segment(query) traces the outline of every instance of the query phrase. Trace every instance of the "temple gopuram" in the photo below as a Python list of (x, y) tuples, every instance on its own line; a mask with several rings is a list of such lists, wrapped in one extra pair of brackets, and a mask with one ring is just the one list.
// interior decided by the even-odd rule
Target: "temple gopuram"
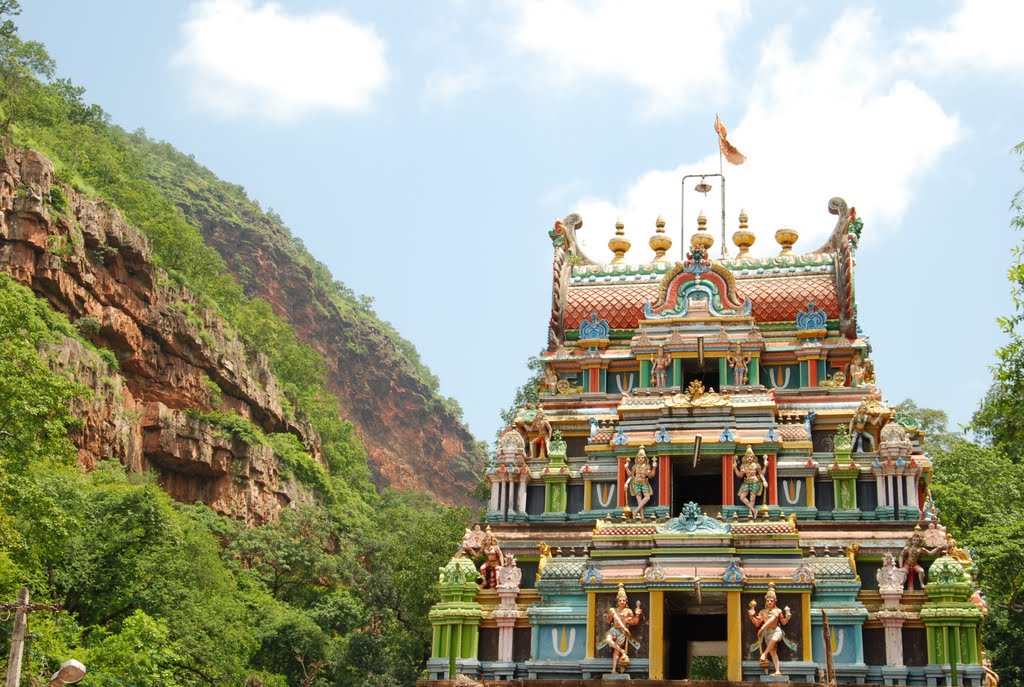
[(467, 530), (459, 551), (439, 572), (440, 602), (429, 612), (434, 634), (428, 681), (465, 676), (474, 680), (710, 680), (936, 686), (993, 684), (981, 650), (984, 602), (977, 590), (975, 562), (944, 530), (928, 491), (933, 465), (924, 452), (920, 422), (887, 405), (873, 370), (870, 342), (857, 325), (853, 259), (864, 224), (840, 197), (827, 203), (837, 222), (826, 244), (807, 254), (793, 251), (799, 235), (789, 228), (777, 231), (778, 256), (750, 257), (754, 237), (741, 211), (734, 258), (711, 259), (713, 239), (702, 214), (681, 263), (665, 258), (672, 244), (659, 217), (642, 264), (627, 261), (630, 244), (619, 221), (607, 265), (587, 258), (576, 239), (582, 220), (570, 214), (549, 232), (554, 248), (551, 314), (538, 396), (499, 437), (495, 463), (486, 471), (491, 491), (485, 521)]

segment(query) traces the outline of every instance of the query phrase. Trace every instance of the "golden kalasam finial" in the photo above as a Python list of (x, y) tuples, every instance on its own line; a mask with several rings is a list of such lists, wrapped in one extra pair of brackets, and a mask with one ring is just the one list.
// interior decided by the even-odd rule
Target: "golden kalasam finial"
[(706, 252), (714, 243), (714, 238), (707, 230), (707, 218), (702, 210), (697, 218), (698, 228), (691, 238), (691, 248), (702, 248)]
[(650, 247), (655, 253), (654, 263), (660, 263), (669, 262), (665, 255), (666, 251), (671, 248), (672, 242), (671, 238), (665, 234), (665, 227), (666, 223), (664, 217), (659, 215), (656, 221), (656, 234), (650, 238), (649, 243)]
[(782, 248), (779, 256), (787, 256), (793, 253), (792, 248), (799, 238), (799, 234), (795, 229), (784, 227), (776, 231), (775, 236), (776, 240)]
[(625, 253), (631, 248), (631, 242), (624, 236), (624, 224), (622, 219), (618, 218), (615, 225), (616, 230), (613, 238), (609, 240), (608, 246), (615, 255), (610, 264), (623, 264), (625, 261)]
[(736, 259), (744, 258), (749, 252), (750, 247), (755, 243), (756, 237), (752, 232), (748, 230), (748, 216), (745, 209), (741, 209), (739, 217), (739, 230), (734, 233), (732, 237), (734, 243), (739, 249)]

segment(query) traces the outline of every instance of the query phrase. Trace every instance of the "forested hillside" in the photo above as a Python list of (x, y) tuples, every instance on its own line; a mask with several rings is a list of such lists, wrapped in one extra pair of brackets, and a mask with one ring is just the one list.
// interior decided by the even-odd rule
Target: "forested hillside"
[[(3, 136), (0, 242), (0, 284), (0, 601), (13, 601), (20, 586), (29, 586), (33, 602), (61, 604), (60, 613), (32, 613), (22, 684), (44, 684), (59, 662), (75, 657), (90, 667), (86, 686), (118, 680), (131, 685), (411, 685), (425, 661), (437, 567), (447, 560), (470, 513), (442, 505), (431, 494), (382, 488), (386, 485), (429, 487), (395, 478), (408, 471), (388, 463), (397, 444), (372, 445), (375, 431), (387, 436), (387, 404), (373, 420), (348, 414), (353, 400), (331, 375), (351, 364), (399, 369), (395, 376), (360, 378), (378, 398), (404, 398), (406, 416), (438, 430), (408, 447), (415, 460), (435, 462), (453, 500), (466, 504), (482, 454), (410, 344), (374, 315), (368, 303), (331, 278), (273, 216), (169, 146), (120, 130), (72, 84), (61, 79), (42, 45), (18, 38), (16, 1), (0, 0), (0, 129)], [(243, 262), (227, 263), (212, 246), (218, 225), (298, 269), (303, 278), (278, 291), (269, 272), (247, 278)], [(288, 299), (302, 297), (346, 329), (332, 349), (309, 344), (322, 333), (288, 321)], [(0, 669), (5, 668), (9, 624), (0, 626)], [(203, 489), (216, 476), (220, 490)]]
[(356, 295), (310, 255), (274, 213), (266, 213), (237, 186), (222, 181), (170, 145), (149, 140), (142, 131), (130, 133), (110, 123), (100, 106), (85, 103), (83, 90), (56, 76), (56, 66), (41, 45), (20, 41), (11, 22), (3, 39), (7, 56), (0, 83), (3, 88), (3, 134), (44, 153), (56, 166), (58, 177), (89, 195), (101, 195), (150, 239), (156, 263), (198, 295), (202, 306), (214, 308), (246, 339), (267, 355), (288, 396), (303, 406), (325, 440), (325, 452), (330, 454), (332, 438), (339, 430), (325, 428), (338, 414), (337, 402), (368, 450), (372, 473), (377, 484), (429, 490), (447, 501), (471, 506), (469, 494), (477, 480), (484, 453), (463, 425), (457, 402), (438, 395), (439, 382), (421, 362), (413, 346), (372, 312), (372, 299)]

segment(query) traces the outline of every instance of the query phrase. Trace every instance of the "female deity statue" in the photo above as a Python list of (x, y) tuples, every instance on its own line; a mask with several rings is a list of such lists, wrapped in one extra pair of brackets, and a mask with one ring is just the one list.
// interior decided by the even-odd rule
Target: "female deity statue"
[(504, 565), (504, 556), (496, 537), (492, 532), (489, 525), (485, 531), (484, 537), (482, 541), (481, 550), (485, 558), (485, 562), (480, 567), (480, 573), (483, 579), (482, 588), (496, 588), (498, 568)]
[(612, 673), (625, 672), (629, 664), (628, 649), (631, 642), (637, 647), (639, 643), (633, 642), (630, 627), (634, 627), (640, 622), (642, 614), (641, 602), (637, 601), (634, 611), (628, 607), (628, 599), (622, 583), (618, 587), (616, 605), (609, 608), (606, 614), (606, 621), (610, 624), (603, 643), (613, 651)]
[(737, 466), (737, 459), (734, 455), (734, 474), (743, 480), (738, 491), (738, 495), (742, 503), (748, 507), (750, 518), (756, 517), (756, 501), (758, 496), (767, 489), (767, 480), (752, 447), (748, 445), (746, 452), (743, 457), (742, 464)]
[(643, 509), (650, 499), (653, 492), (650, 480), (656, 476), (657, 466), (657, 459), (651, 464), (642, 445), (631, 468), (627, 460), (626, 466), (627, 482), (627, 492), (635, 498), (637, 502), (634, 519), (643, 519)]
[(781, 610), (777, 608), (777, 599), (773, 583), (769, 583), (769, 587), (765, 597), (765, 607), (759, 612), (755, 610), (757, 604), (756, 600), (751, 600), (748, 611), (748, 615), (751, 621), (758, 628), (757, 641), (749, 647), (751, 652), (760, 651), (759, 661), (767, 670), (768, 656), (770, 656), (775, 670), (773, 675), (778, 676), (782, 675), (777, 652), (777, 645), (781, 641), (791, 650), (796, 651), (796, 644), (787, 638), (781, 628), (790, 622), (791, 612), (788, 606)]

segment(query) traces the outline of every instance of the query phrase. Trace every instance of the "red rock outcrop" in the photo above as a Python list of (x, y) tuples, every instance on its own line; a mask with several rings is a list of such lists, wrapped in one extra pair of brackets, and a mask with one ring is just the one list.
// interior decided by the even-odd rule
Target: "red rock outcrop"
[(73, 433), (81, 467), (89, 469), (100, 459), (116, 458), (132, 471), (155, 470), (172, 497), (188, 502), (201, 500), (220, 512), (257, 524), (275, 518), (280, 509), (301, 498), (295, 483), (282, 478), (271, 449), (224, 438), (203, 420), (183, 414), (185, 410), (233, 409), (268, 432), (290, 432), (299, 437), (316, 460), (323, 462), (315, 432), (288, 417), (281, 404), (282, 394), (265, 358), (244, 345), (221, 320), (199, 305), (191, 293), (154, 266), (147, 241), (100, 199), (88, 199), (55, 180), (52, 164), (34, 151), (13, 147), (4, 139), (0, 175), (0, 267), (67, 316), (92, 343), (115, 352), (120, 369), (71, 338), (53, 351), (53, 361), (92, 389), (92, 396), (73, 409), (83, 422)]
[(374, 480), (378, 485), (432, 492), (444, 503), (480, 507), (471, 492), (482, 477), (483, 456), (472, 435), (455, 415), (443, 407), (434, 392), (404, 369), (392, 338), (368, 319), (343, 311), (317, 283), (309, 267), (296, 258), (296, 251), (288, 234), (246, 205), (232, 205), (233, 213), (242, 223), (208, 213), (207, 204), (181, 202), (178, 206), (193, 223), (200, 227), (207, 244), (215, 247), (248, 294), (269, 302), (277, 315), (292, 323), (300, 339), (320, 353), (328, 364), (329, 389), (338, 397), (345, 418), (352, 422), (368, 451)]

